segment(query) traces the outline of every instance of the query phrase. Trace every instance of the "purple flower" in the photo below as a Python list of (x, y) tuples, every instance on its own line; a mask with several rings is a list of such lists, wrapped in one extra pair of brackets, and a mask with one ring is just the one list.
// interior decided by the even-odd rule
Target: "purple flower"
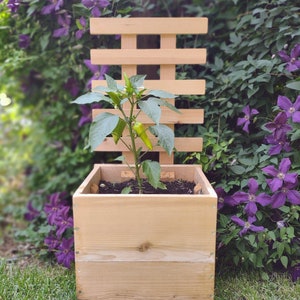
[(280, 108), (284, 110), (288, 118), (290, 118), (291, 117), (293, 122), (296, 123), (300, 123), (300, 95), (299, 95), (296, 100), (294, 104), (288, 98), (284, 96), (279, 96), (277, 102), (277, 104)]
[(19, 37), (19, 47), (25, 49), (29, 47), (30, 43), (30, 37), (28, 35), (24, 34), (20, 34)]
[(60, 239), (59, 239), (52, 233), (44, 239), (45, 246), (46, 244), (50, 250), (56, 250), (59, 246), (61, 242)]
[(272, 195), (272, 208), (278, 208), (284, 205), (287, 199), (291, 204), (295, 205), (299, 205), (300, 203), (300, 193), (296, 190), (294, 189), (298, 184), (297, 180), (295, 184), (287, 183), (283, 185), (281, 189), (276, 192), (276, 193)]
[(247, 203), (244, 209), (245, 213), (249, 216), (253, 216), (256, 214), (257, 210), (257, 203), (261, 204), (263, 206), (269, 205), (271, 202), (271, 196), (268, 195), (264, 193), (259, 193), (261, 194), (256, 195), (258, 190), (258, 184), (256, 180), (252, 178), (250, 178), (248, 182), (249, 192), (247, 193), (240, 191), (241, 192), (236, 192), (232, 197), (238, 204), (243, 203)]
[(273, 122), (270, 122), (265, 125), (265, 127), (269, 130), (273, 132), (274, 136), (276, 139), (280, 139), (281, 136), (285, 135), (288, 131), (292, 130), (292, 128), (291, 126), (287, 124), (287, 116), (285, 112), (280, 112), (275, 118)]
[(250, 230), (254, 232), (260, 232), (264, 231), (264, 227), (262, 226), (256, 226), (252, 224), (256, 221), (256, 218), (253, 216), (248, 216), (248, 220), (246, 221), (243, 220), (236, 216), (232, 216), (231, 219), (233, 222), (242, 227), (243, 227), (239, 234), (241, 236), (245, 234)]
[(73, 78), (69, 78), (65, 84), (64, 83), (64, 88), (69, 91), (72, 97), (76, 97), (78, 95), (79, 91), (80, 91), (78, 82)]
[(249, 128), (248, 128), (250, 124), (250, 120), (252, 115), (255, 115), (259, 113), (256, 109), (250, 109), (250, 107), (248, 104), (247, 106), (243, 108), (242, 112), (244, 113), (244, 117), (242, 118), (238, 118), (237, 123), (238, 126), (242, 126), (243, 124), (243, 130), (248, 133), (249, 133)]
[(273, 134), (266, 137), (266, 142), (271, 145), (274, 145), (270, 147), (269, 152), (268, 150), (269, 155), (275, 155), (279, 154), (283, 150), (286, 152), (290, 152), (291, 150), (291, 148), (289, 143), (287, 140), (286, 134), (283, 135), (277, 138), (276, 138)]
[(237, 204), (231, 196), (226, 194), (223, 188), (221, 187), (217, 187), (215, 190), (217, 194), (218, 198), (218, 210), (222, 209), (225, 206), (223, 205), (228, 205), (233, 206), (237, 205)]
[(92, 106), (86, 105), (81, 105), (80, 108), (82, 115), (78, 123), (78, 127), (82, 127), (83, 125), (88, 124), (92, 122), (92, 110), (97, 108), (101, 108), (101, 104), (97, 103), (94, 103), (90, 105)]
[(56, 233), (57, 237), (61, 237), (64, 232), (69, 228), (72, 228), (73, 226), (73, 219), (69, 214), (70, 207), (68, 206), (64, 206), (61, 210), (60, 208), (59, 214), (56, 218), (55, 220), (55, 224), (57, 227), (57, 231)]
[(296, 44), (294, 48), (291, 51), (290, 57), (284, 50), (279, 51), (278, 54), (283, 61), (286, 62), (287, 62), (286, 69), (290, 72), (292, 72), (298, 70), (300, 67), (300, 60), (297, 60), (300, 54), (300, 44)]
[(18, 0), (9, 0), (7, 6), (10, 10), (10, 11), (14, 13), (17, 12), (18, 9), (20, 5), (20, 1)]
[(279, 191), (277, 190), (281, 189), (284, 183), (289, 184), (294, 184), (296, 183), (298, 174), (296, 173), (286, 173), (290, 170), (291, 162), (289, 158), (283, 158), (279, 166), (279, 170), (278, 170), (273, 166), (269, 166), (262, 168), (262, 171), (266, 173), (266, 174), (275, 177), (272, 179), (267, 179), (267, 182), (272, 192)]
[(57, 21), (58, 23), (61, 27), (57, 29), (53, 32), (53, 37), (60, 38), (58, 37), (67, 36), (69, 33), (70, 26), (71, 22), (71, 18), (70, 15), (66, 14), (62, 15), (59, 15)]
[(89, 60), (84, 60), (85, 65), (86, 65), (93, 74), (93, 75), (89, 80), (87, 84), (87, 88), (89, 89), (91, 88), (91, 84), (93, 80), (97, 80), (104, 79), (104, 74), (107, 73), (108, 69), (108, 66), (106, 65), (101, 66), (91, 64), (91, 61)]
[(290, 271), (293, 283), (294, 282), (296, 282), (300, 277), (300, 263), (296, 265), (297, 266), (292, 267)]
[(76, 23), (78, 28), (80, 29), (76, 31), (75, 36), (77, 40), (81, 39), (83, 35), (87, 30), (86, 27), (87, 27), (87, 23), (85, 18), (83, 17), (81, 17)]
[(47, 1), (51, 3), (51, 4), (44, 6), (41, 11), (41, 14), (45, 15), (50, 14), (53, 12), (55, 12), (59, 10), (64, 3), (64, 0), (49, 0)]
[(59, 264), (61, 264), (67, 268), (71, 268), (70, 267), (75, 258), (73, 246), (74, 244), (74, 240), (72, 236), (71, 238), (67, 239), (62, 239), (62, 241), (60, 245), (58, 246), (58, 250), (55, 254), (56, 257)]
[(47, 216), (47, 220), (50, 225), (55, 225), (56, 218), (60, 215), (60, 210), (64, 207), (66, 203), (64, 199), (65, 199), (66, 193), (63, 193), (58, 192), (51, 194), (49, 198), (50, 202), (50, 203), (45, 204), (44, 209), (45, 212)]
[(40, 211), (39, 211), (32, 206), (32, 202), (30, 200), (27, 204), (27, 211), (24, 215), (25, 220), (30, 221), (31, 221), (40, 215)]
[(108, 6), (111, 3), (107, 0), (82, 0), (82, 4), (88, 8), (92, 9), (91, 10), (91, 15), (94, 17), (99, 17), (101, 15), (100, 8), (104, 8)]

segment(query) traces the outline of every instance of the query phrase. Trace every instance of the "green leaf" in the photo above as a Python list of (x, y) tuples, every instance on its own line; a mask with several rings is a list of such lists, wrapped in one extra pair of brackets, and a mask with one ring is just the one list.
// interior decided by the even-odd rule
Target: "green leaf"
[(281, 256), (280, 259), (281, 262), (284, 267), (287, 268), (288, 264), (288, 258), (285, 256)]
[(161, 114), (161, 109), (157, 102), (152, 100), (157, 98), (150, 98), (148, 99), (143, 101), (139, 101), (138, 104), (141, 110), (151, 119), (158, 125), (160, 120)]
[(121, 194), (129, 194), (132, 190), (133, 189), (129, 186), (125, 187), (122, 189)]
[(243, 167), (239, 165), (234, 165), (230, 167), (231, 171), (236, 174), (239, 175), (241, 175), (245, 173), (246, 169)]
[(158, 144), (165, 149), (170, 156), (174, 148), (174, 133), (172, 129), (166, 125), (162, 124), (160, 124), (158, 125), (150, 126), (149, 129), (151, 133), (158, 137)]
[(146, 76), (147, 75), (133, 75), (135, 76), (131, 76), (129, 79), (132, 84), (134, 88), (143, 88), (144, 80)]
[(113, 104), (112, 100), (105, 96), (99, 93), (91, 92), (88, 93), (83, 95), (79, 97), (73, 101), (71, 102), (73, 103), (82, 105), (86, 104), (90, 104), (90, 103), (103, 101), (110, 102), (108, 103)]
[(292, 82), (288, 82), (286, 85), (286, 87), (292, 89), (300, 91), (300, 81), (290, 81)]
[(96, 116), (95, 120), (92, 124), (90, 128), (89, 141), (92, 151), (94, 151), (104, 140), (109, 134), (111, 134), (117, 125), (119, 121), (119, 117), (116, 115), (112, 115), (114, 114), (104, 112)]
[(107, 83), (107, 87), (112, 91), (116, 91), (118, 90), (118, 86), (116, 81), (111, 77), (109, 75), (105, 74), (105, 78)]
[(146, 176), (150, 184), (155, 188), (161, 187), (160, 177), (161, 169), (160, 165), (158, 162), (149, 160), (146, 160), (142, 162), (142, 168), (143, 172)]
[(117, 125), (114, 129), (112, 133), (113, 138), (115, 143), (117, 144), (119, 140), (122, 136), (124, 130), (126, 126), (126, 122), (122, 119), (120, 117)]
[(163, 99), (159, 98), (155, 98), (151, 97), (147, 100), (151, 100), (150, 99), (158, 104), (158, 105), (168, 107), (169, 109), (178, 113), (181, 113), (181, 111), (179, 110), (173, 105), (167, 101)]
[(150, 90), (148, 93), (148, 95), (150, 95), (161, 98), (170, 99), (170, 98), (172, 99), (176, 97), (174, 94), (164, 91), (160, 90)]

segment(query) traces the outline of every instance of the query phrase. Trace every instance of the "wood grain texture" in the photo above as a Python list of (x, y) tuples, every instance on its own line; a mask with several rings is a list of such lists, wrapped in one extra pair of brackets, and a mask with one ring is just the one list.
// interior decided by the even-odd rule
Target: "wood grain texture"
[(92, 35), (101, 34), (162, 34), (206, 34), (208, 30), (208, 19), (202, 17), (198, 18), (192, 17), (187, 17), (183, 18), (90, 18), (90, 31)]
[(132, 195), (102, 195), (88, 194), (90, 186), (101, 179), (121, 181), (121, 173), (128, 169), (125, 165), (95, 165), (93, 170), (74, 194), (73, 198), (76, 268), (76, 275), (78, 299), (191, 299), (212, 299), (214, 287), (215, 248), (216, 232), (217, 197), (199, 166), (187, 165), (162, 165), (163, 172), (172, 172), (176, 178), (181, 178), (185, 180), (194, 180), (202, 186), (203, 194), (195, 195)]

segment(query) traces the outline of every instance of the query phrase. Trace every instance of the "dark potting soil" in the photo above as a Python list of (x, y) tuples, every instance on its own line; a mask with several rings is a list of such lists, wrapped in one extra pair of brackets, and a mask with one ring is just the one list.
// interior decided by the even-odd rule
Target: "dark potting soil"
[[(143, 180), (143, 193), (146, 194), (193, 194), (193, 190), (196, 183), (192, 182), (182, 180), (178, 180), (163, 182), (167, 188), (165, 189), (156, 189), (150, 185), (147, 181)], [(139, 194), (137, 183), (135, 180), (132, 179), (130, 180), (119, 183), (113, 183), (105, 181), (101, 181), (99, 184), (99, 194), (119, 194), (125, 189), (130, 187), (130, 194)]]

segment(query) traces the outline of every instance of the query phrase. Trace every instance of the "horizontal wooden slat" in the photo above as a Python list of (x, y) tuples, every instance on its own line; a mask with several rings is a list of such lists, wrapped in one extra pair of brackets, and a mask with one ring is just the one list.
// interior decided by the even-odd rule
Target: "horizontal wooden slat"
[(129, 65), (150, 65), (181, 64), (205, 64), (206, 60), (206, 49), (198, 49), (192, 48), (194, 49), (91, 49), (91, 63), (97, 65), (103, 65), (101, 64), (110, 65), (120, 65), (124, 64)]
[[(202, 124), (204, 120), (204, 109), (180, 109), (181, 113), (177, 113), (173, 111), (169, 110), (163, 110), (161, 116), (160, 123), (167, 124)], [(101, 113), (106, 112), (114, 114), (118, 114), (121, 118), (122, 116), (120, 111), (113, 109), (93, 109), (93, 119), (97, 115)], [(153, 121), (145, 114), (141, 111), (138, 116), (138, 120), (144, 124), (153, 124)], [(124, 109), (126, 115), (128, 116), (130, 113), (130, 109)], [(134, 110), (134, 115), (136, 115), (139, 110)]]
[[(199, 80), (144, 80), (144, 86), (149, 90), (162, 90), (167, 91), (176, 95), (205, 95), (205, 80)], [(107, 86), (106, 80), (92, 80), (92, 88), (99, 86)], [(117, 80), (118, 84), (123, 85), (125, 84), (123, 80)]]
[(90, 30), (91, 34), (203, 34), (207, 33), (208, 29), (208, 19), (203, 17), (197, 18), (193, 17), (191, 18), (188, 17), (184, 18), (90, 18)]
[[(203, 138), (185, 137), (175, 137), (175, 147), (178, 152), (193, 152), (202, 151)], [(123, 143), (120, 142), (116, 145), (112, 137), (108, 137), (102, 144), (97, 147), (95, 151), (112, 152), (128, 152), (128, 150)], [(148, 150), (144, 144), (139, 138), (136, 142), (138, 148), (142, 148), (143, 152)], [(166, 151), (161, 147), (157, 146), (153, 148), (153, 151), (162, 152)], [(126, 144), (130, 144), (131, 142), (129, 137), (122, 137)], [(155, 138), (151, 138), (152, 143), (154, 146), (157, 141)]]

